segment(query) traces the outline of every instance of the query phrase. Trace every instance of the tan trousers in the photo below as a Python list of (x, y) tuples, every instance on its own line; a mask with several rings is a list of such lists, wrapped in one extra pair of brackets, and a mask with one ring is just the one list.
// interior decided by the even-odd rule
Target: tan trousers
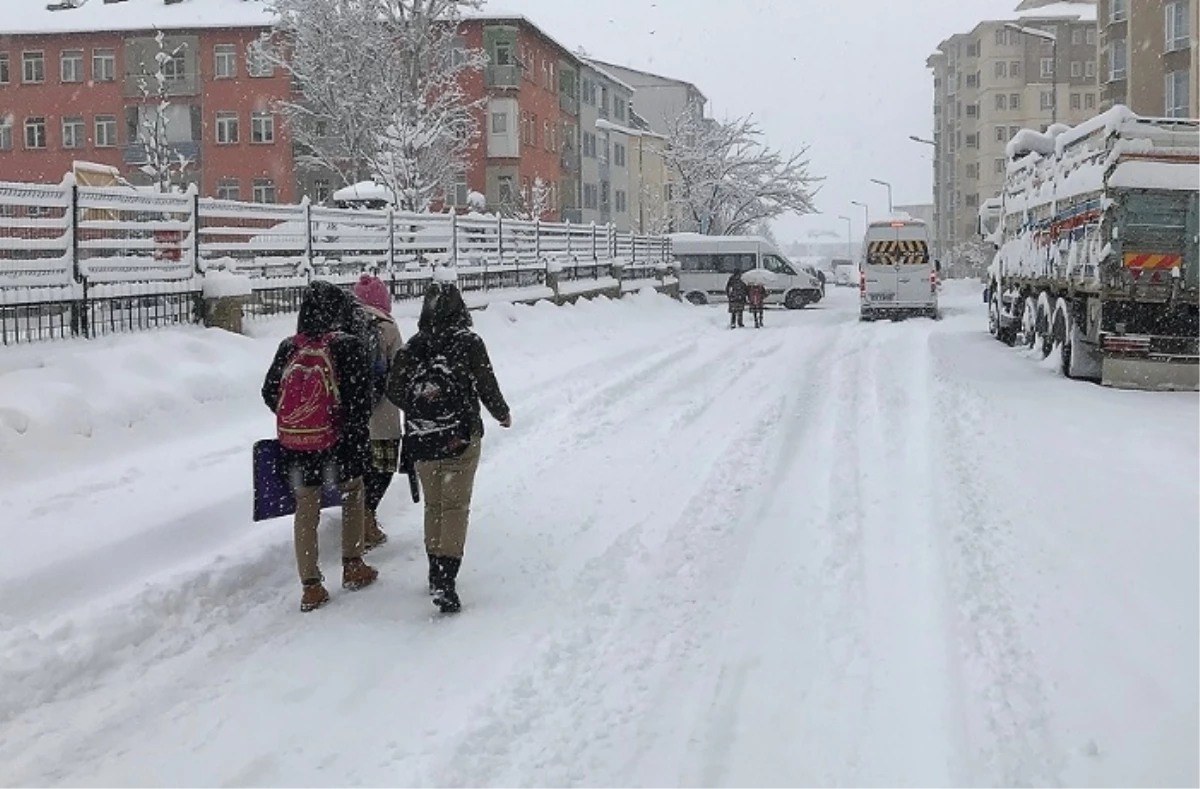
[[(297, 507), (294, 522), (294, 542), (298, 571), (302, 582), (320, 579), (318, 548), (318, 529), (320, 517), (321, 487), (301, 487), (294, 489)], [(342, 558), (361, 558), (364, 534), (365, 493), (363, 481), (361, 477), (349, 480), (342, 485)]]
[(464, 552), (474, 481), (481, 455), (481, 438), (473, 439), (466, 452), (458, 458), (417, 463), (417, 471), (425, 499), (424, 519), (426, 551), (429, 555), (461, 559)]

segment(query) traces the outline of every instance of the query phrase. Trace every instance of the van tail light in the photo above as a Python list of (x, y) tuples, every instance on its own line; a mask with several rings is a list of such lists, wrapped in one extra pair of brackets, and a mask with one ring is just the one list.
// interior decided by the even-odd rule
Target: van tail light
[(866, 272), (860, 271), (859, 284), (859, 289), (861, 295), (865, 296), (867, 292), (867, 281), (865, 273)]
[(936, 294), (938, 285), (938, 276), (936, 270), (930, 273), (930, 282), (931, 294)]

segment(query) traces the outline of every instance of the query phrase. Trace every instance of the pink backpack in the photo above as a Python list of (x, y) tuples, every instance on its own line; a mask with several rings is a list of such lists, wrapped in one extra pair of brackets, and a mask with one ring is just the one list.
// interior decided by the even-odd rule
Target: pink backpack
[(314, 452), (331, 449), (337, 444), (340, 434), (340, 397), (330, 347), (333, 334), (328, 334), (316, 339), (297, 334), (294, 339), (296, 350), (282, 373), (278, 406), (276, 410), (278, 438), (281, 446), (289, 450)]

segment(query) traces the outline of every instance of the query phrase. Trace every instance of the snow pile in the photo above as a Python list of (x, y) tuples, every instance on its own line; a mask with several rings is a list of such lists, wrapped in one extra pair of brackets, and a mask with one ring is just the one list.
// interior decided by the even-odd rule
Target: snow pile
[(220, 268), (209, 268), (204, 275), (202, 289), (204, 299), (215, 299), (250, 296), (253, 291), (253, 283), (249, 276)]
[(774, 273), (764, 269), (754, 269), (744, 273), (742, 279), (748, 285), (759, 285), (768, 287), (776, 283), (778, 279)]
[(458, 284), (458, 275), (456, 267), (449, 265), (442, 265), (433, 267), (432, 277), (435, 282), (446, 284)]

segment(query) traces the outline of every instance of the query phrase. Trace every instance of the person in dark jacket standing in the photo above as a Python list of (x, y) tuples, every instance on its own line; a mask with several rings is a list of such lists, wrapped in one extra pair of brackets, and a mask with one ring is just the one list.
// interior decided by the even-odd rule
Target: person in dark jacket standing
[[(406, 422), (403, 455), (412, 456), (424, 495), (424, 529), (429, 568), (428, 581), (435, 605), (447, 614), (461, 609), (456, 583), (464, 552), (474, 481), (480, 460), (484, 431), (480, 402), (505, 429), (511, 426), (511, 411), (499, 388), (484, 341), (471, 330), (472, 320), (458, 288), (451, 282), (435, 282), (426, 291), (416, 333), (394, 358), (386, 396), (405, 413)], [(451, 434), (461, 428), (432, 459), (423, 459), (419, 454), (428, 452), (420, 425), (413, 424), (421, 410), (417, 402), (429, 386), (426, 376), (431, 369), (463, 383), (454, 387), (460, 400), (454, 407), (456, 425), (450, 425)]]
[(297, 565), (302, 585), (301, 611), (312, 611), (330, 600), (319, 567), (317, 538), (322, 484), (331, 480), (342, 487), (342, 535), (343, 587), (353, 591), (374, 583), (379, 573), (363, 561), (364, 519), (364, 475), (370, 462), (369, 424), (372, 408), (369, 367), (366, 348), (360, 340), (342, 331), (353, 304), (351, 296), (330, 283), (314, 280), (304, 293), (297, 321), (297, 334), (282, 341), (262, 385), (262, 397), (268, 408), (279, 413), (285, 373), (301, 344), (320, 338), (330, 338), (328, 347), (338, 399), (338, 429), (336, 442), (331, 448), (315, 451), (283, 449), (283, 463), (295, 493), (294, 541)]
[(735, 271), (729, 278), (725, 289), (729, 307), (731, 329), (744, 327), (744, 313), (748, 296), (748, 289), (740, 271)]

